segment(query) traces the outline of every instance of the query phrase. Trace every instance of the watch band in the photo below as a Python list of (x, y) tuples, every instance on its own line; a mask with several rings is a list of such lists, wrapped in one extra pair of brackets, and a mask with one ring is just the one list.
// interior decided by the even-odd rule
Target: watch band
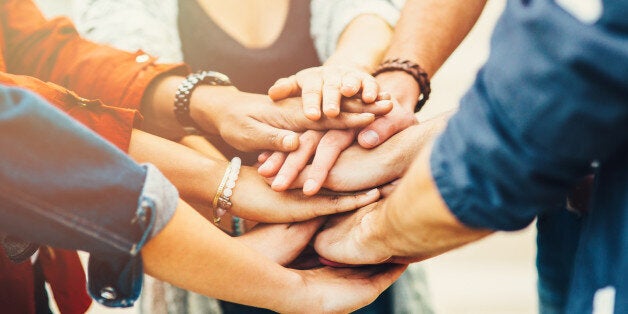
[(225, 86), (230, 86), (232, 84), (228, 77), (221, 73), (213, 71), (199, 71), (199, 72), (188, 75), (184, 81), (179, 86), (175, 94), (174, 105), (174, 113), (178, 121), (188, 135), (193, 134), (201, 134), (202, 128), (190, 117), (190, 102), (191, 96), (194, 90), (198, 85), (203, 84)]

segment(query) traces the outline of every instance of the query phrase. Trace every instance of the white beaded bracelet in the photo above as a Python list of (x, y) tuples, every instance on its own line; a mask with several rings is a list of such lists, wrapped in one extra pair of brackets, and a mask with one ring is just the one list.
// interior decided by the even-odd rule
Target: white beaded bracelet
[(219, 225), (221, 219), (232, 206), (230, 198), (233, 194), (233, 190), (235, 187), (236, 182), (238, 178), (241, 166), (241, 159), (238, 157), (234, 157), (229, 164), (226, 170), (213, 201), (214, 215), (214, 223)]

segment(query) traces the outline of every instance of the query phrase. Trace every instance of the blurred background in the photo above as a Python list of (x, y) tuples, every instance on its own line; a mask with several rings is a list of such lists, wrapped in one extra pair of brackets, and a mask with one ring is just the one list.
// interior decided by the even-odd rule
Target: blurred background
[[(537, 312), (535, 257), (535, 230), (534, 224), (524, 230), (513, 233), (498, 233), (480, 242), (462, 248), (425, 262), (434, 305), (436, 313), (520, 314)], [(443, 111), (456, 108), (460, 98), (471, 84), (477, 71), (487, 58), (490, 36), (495, 23), (505, 4), (505, 0), (490, 0), (479, 21), (467, 38), (432, 80), (432, 92), (429, 103), (421, 112), (420, 119), (425, 120)], [(36, 0), (49, 17), (60, 15), (72, 16), (72, 0)], [(135, 313), (135, 309), (113, 310), (94, 304), (88, 313)]]

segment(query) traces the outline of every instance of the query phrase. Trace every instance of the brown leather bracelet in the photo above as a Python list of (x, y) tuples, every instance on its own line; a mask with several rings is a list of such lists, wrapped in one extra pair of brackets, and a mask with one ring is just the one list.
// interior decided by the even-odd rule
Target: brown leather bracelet
[(431, 91), (430, 82), (427, 74), (418, 64), (408, 60), (404, 60), (397, 58), (395, 59), (390, 59), (384, 60), (374, 72), (373, 77), (385, 72), (398, 71), (402, 71), (407, 73), (413, 77), (417, 83), (418, 83), (421, 95), (420, 95), (414, 110), (414, 112), (418, 112), (429, 98), (429, 95)]

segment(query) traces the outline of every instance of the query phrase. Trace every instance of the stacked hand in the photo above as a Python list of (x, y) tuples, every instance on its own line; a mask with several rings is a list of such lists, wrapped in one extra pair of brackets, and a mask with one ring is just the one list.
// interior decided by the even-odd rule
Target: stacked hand
[[(299, 136), (300, 145), (297, 150), (287, 153), (279, 151), (262, 153), (259, 157), (259, 173), (268, 178), (273, 178), (271, 186), (275, 191), (283, 191), (294, 185), (295, 178), (306, 176), (301, 184), (304, 195), (315, 195), (324, 184), (329, 173), (341, 152), (351, 146), (357, 137), (359, 145), (365, 148), (374, 148), (398, 132), (416, 123), (416, 119), (411, 112), (403, 108), (386, 93), (379, 93), (379, 88), (374, 78), (361, 70), (339, 66), (325, 66), (304, 70), (291, 77), (278, 80), (269, 90), (269, 96), (275, 100), (301, 95), (303, 100), (303, 110), (309, 119), (316, 120), (339, 116), (342, 103), (355, 101), (357, 95), (361, 92), (361, 101), (366, 109), (373, 103), (378, 104), (392, 100), (392, 109), (387, 114), (377, 118), (367, 126), (341, 130), (318, 131), (308, 130)], [(308, 171), (303, 171), (312, 159)]]
[(376, 115), (383, 115), (392, 110), (392, 103), (388, 101), (377, 102), (368, 106), (364, 106), (358, 100), (342, 102), (342, 112), (332, 118), (324, 117), (315, 121), (308, 119), (302, 109), (302, 102), (300, 98), (291, 98), (274, 102), (267, 96), (242, 92), (232, 87), (216, 86), (199, 86), (192, 97), (190, 113), (194, 121), (207, 133), (220, 135), (229, 144), (240, 151), (272, 150), (288, 152), (296, 149), (299, 145), (297, 132), (312, 130), (347, 129), (366, 126), (374, 121)]

